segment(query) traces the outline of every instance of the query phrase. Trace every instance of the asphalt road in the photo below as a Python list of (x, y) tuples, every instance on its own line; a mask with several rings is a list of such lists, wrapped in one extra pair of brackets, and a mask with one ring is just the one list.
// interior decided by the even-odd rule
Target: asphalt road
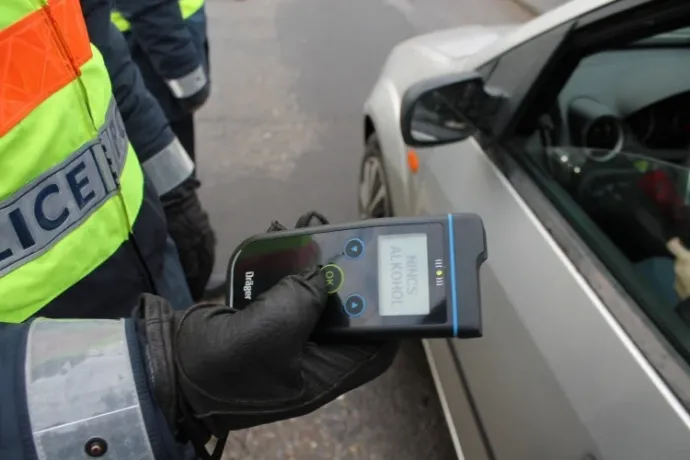
[[(198, 145), (199, 173), (203, 183), (201, 194), (219, 238), (217, 270), (224, 271), (233, 249), (243, 238), (264, 230), (273, 219), (291, 226), (301, 213), (315, 208), (337, 223), (356, 218), (356, 190), (362, 147), (362, 106), (391, 47), (405, 38), (435, 29), (473, 23), (494, 24), (522, 22), (530, 13), (509, 0), (207, 0), (212, 64), (213, 98), (198, 116)], [(307, 417), (234, 433), (228, 441), (225, 460), (397, 459), (406, 460), (456, 458), (420, 344), (405, 343), (392, 370), (378, 380), (351, 393)]]

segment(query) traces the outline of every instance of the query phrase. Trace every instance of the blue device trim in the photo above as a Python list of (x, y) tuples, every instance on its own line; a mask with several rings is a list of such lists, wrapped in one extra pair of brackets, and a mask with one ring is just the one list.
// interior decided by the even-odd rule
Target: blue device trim
[(453, 219), (451, 214), (448, 214), (448, 223), (449, 245), (450, 272), (452, 307), (453, 321), (453, 336), (457, 338), (458, 326), (458, 307), (457, 303), (456, 280), (455, 258), (454, 243), (454, 234)]

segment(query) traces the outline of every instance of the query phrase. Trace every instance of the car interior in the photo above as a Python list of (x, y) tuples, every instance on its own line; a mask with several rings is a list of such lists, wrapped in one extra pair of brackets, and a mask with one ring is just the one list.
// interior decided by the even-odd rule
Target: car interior
[(690, 182), (688, 178), (690, 155), (690, 30), (683, 28), (596, 53), (581, 59), (554, 101), (517, 139), (518, 148), (533, 166), (560, 187), (622, 253), (640, 280), (660, 299), (656, 308), (674, 312), (672, 320), (682, 324), (690, 337), (690, 316), (679, 310), (683, 300), (676, 291), (675, 259), (666, 246), (671, 239), (679, 238), (686, 248), (690, 248)]

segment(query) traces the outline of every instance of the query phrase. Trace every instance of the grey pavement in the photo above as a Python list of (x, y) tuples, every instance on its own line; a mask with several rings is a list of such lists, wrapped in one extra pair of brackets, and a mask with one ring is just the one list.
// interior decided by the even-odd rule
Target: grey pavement
[[(529, 12), (510, 0), (207, 0), (213, 83), (212, 99), (199, 114), (197, 132), (199, 171), (203, 184), (201, 195), (219, 237), (217, 270), (224, 271), (233, 249), (246, 237), (265, 230), (273, 219), (291, 226), (302, 212), (313, 209), (321, 211), (335, 223), (356, 219), (356, 191), (362, 147), (362, 106), (391, 48), (405, 38), (436, 29), (474, 23), (493, 24), (521, 22), (529, 17)], [(420, 344), (413, 342), (404, 344), (393, 368), (380, 379), (353, 392), (306, 417), (233, 433), (226, 449), (225, 460), (322, 459), (388, 459), (405, 460), (453, 458), (453, 450)]]

